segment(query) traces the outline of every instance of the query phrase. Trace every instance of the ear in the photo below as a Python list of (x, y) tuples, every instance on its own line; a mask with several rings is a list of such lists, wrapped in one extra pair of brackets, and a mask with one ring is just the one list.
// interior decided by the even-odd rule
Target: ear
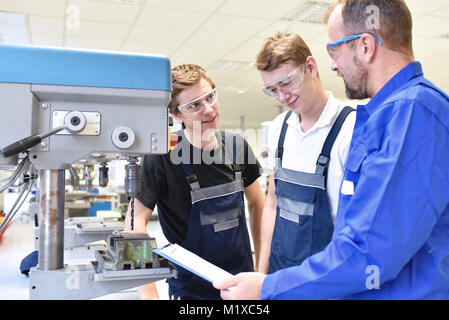
[(364, 62), (368, 64), (373, 62), (374, 59), (378, 48), (377, 45), (376, 41), (373, 36), (367, 33), (363, 34), (360, 40), (360, 49), (361, 57)]
[(170, 111), (170, 115), (178, 122), (182, 124), (183, 122), (183, 120), (182, 113), (179, 112), (175, 113), (171, 113)]
[(317, 62), (313, 56), (309, 56), (306, 61), (306, 72), (308, 71), (311, 77), (312, 78), (316, 78), (318, 74), (318, 67)]

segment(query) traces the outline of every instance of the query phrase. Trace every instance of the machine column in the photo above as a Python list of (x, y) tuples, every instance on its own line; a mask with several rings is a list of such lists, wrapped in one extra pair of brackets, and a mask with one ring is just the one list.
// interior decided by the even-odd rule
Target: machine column
[(40, 170), (40, 230), (39, 243), (38, 270), (57, 270), (64, 268), (64, 212), (65, 190), (65, 170)]

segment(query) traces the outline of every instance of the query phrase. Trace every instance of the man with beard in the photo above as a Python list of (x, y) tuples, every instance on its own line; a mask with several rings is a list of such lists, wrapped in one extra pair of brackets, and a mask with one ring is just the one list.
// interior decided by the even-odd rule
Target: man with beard
[[(449, 96), (423, 77), (421, 64), (415, 61), (412, 46), (412, 20), (410, 12), (403, 0), (341, 0), (333, 8), (327, 20), (329, 43), (327, 47), (332, 60), (331, 68), (344, 79), (348, 97), (357, 99), (372, 98), (368, 105), (358, 107), (353, 138), (345, 167), (344, 179), (341, 186), (338, 211), (332, 240), (325, 250), (308, 258), (299, 266), (288, 268), (267, 276), (257, 273), (243, 273), (215, 285), (226, 299), (410, 299), (449, 299)], [(222, 290), (234, 286), (234, 290)]]

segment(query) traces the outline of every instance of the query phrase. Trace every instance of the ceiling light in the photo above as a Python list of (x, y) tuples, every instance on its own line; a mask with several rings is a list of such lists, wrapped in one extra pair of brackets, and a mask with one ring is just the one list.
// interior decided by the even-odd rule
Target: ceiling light
[(131, 4), (135, 3), (133, 4), (141, 4), (142, 2), (142, 0), (106, 0), (109, 2), (114, 2)]
[(332, 4), (328, 3), (313, 1), (306, 1), (300, 5), (292, 12), (283, 17), (282, 20), (287, 21), (305, 22), (323, 24), (325, 16)]
[(13, 44), (30, 44), (30, 39), (25, 17), (23, 14), (15, 13), (0, 12), (0, 36), (1, 42)]
[(226, 91), (234, 93), (241, 94), (245, 93), (250, 89), (247, 87), (243, 87), (239, 88), (231, 86), (225, 86), (223, 87), (219, 87), (219, 90), (222, 91)]
[(214, 63), (209, 67), (216, 70), (221, 70), (240, 71), (249, 71), (252, 67), (252, 63), (248, 62), (233, 61), (225, 60), (219, 60)]

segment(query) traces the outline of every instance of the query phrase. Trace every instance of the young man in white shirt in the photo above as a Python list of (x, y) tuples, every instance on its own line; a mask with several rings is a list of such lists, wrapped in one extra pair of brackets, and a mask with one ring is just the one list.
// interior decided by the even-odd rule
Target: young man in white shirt
[(269, 188), (263, 213), (262, 221), (260, 262), (258, 272), (268, 273), (299, 264), (309, 256), (324, 249), (331, 240), (338, 203), (339, 190), (344, 171), (344, 166), (350, 145), (356, 116), (352, 108), (346, 107), (329, 92), (325, 90), (319, 78), (317, 63), (303, 39), (298, 34), (284, 33), (277, 33), (272, 37), (268, 38), (257, 56), (256, 66), (260, 73), (264, 84), (263, 91), (290, 109), (273, 120), (268, 133), (269, 161), (272, 172), (269, 177)]

